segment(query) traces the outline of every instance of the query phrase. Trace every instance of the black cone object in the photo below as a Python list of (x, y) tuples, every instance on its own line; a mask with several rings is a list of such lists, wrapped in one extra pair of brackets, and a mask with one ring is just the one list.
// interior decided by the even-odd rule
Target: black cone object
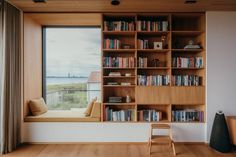
[(231, 146), (229, 133), (224, 113), (222, 111), (218, 111), (215, 116), (213, 125), (210, 140), (210, 147), (211, 147), (216, 150), (223, 153), (226, 153), (231, 151)]

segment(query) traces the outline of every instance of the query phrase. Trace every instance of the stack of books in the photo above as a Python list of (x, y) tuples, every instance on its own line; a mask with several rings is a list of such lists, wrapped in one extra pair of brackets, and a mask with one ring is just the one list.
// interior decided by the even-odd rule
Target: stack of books
[(177, 86), (200, 86), (202, 81), (201, 77), (196, 75), (173, 75), (172, 78), (172, 85)]
[(199, 110), (190, 109), (187, 109), (183, 110), (178, 110), (172, 111), (172, 121), (175, 122), (194, 122), (192, 121), (200, 122), (204, 122), (204, 112)]
[(105, 113), (104, 117), (105, 115), (104, 119), (107, 121), (134, 121), (135, 119), (135, 111), (132, 109), (125, 110), (115, 111), (112, 109), (108, 107), (105, 108)]
[(156, 75), (150, 76), (142, 75), (138, 75), (138, 85), (143, 86), (168, 86), (170, 82), (170, 78), (169, 75)]
[(104, 21), (104, 31), (134, 31), (135, 25), (134, 26), (134, 21), (129, 22), (125, 21)]
[(112, 67), (127, 68), (133, 68), (135, 65), (135, 61), (134, 57), (104, 57), (103, 60), (103, 66), (106, 67)]
[(149, 45), (148, 40), (146, 40), (138, 39), (138, 48), (141, 49), (149, 49)]
[(175, 57), (173, 58), (172, 59), (172, 67), (188, 68), (202, 68), (203, 66), (203, 58), (201, 57), (191, 57), (187, 58), (181, 57)]
[(136, 113), (138, 113), (138, 121), (145, 121), (149, 122), (156, 121), (156, 122), (162, 120), (162, 112), (153, 110), (140, 110)]
[(120, 40), (116, 39), (105, 39), (104, 42), (104, 49), (120, 49), (121, 48), (121, 44)]
[(147, 64), (148, 60), (145, 56), (144, 58), (140, 57), (138, 59), (138, 67), (143, 68), (143, 67), (147, 67)]
[(138, 22), (137, 20), (137, 31), (167, 31), (168, 27), (168, 21), (145, 21), (147, 20), (143, 21), (139, 20)]

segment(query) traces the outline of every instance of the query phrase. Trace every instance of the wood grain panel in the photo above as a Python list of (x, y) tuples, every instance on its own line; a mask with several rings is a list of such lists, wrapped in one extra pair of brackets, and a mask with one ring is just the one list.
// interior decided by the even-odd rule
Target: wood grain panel
[(53, 26), (100, 26), (101, 24), (101, 14), (97, 13), (25, 13), (25, 14), (36, 22), (42, 25)]
[[(103, 142), (99, 143), (93, 142), (89, 143), (83, 142), (79, 143), (73, 142), (58, 142), (50, 143), (50, 142), (46, 144), (42, 143), (24, 144), (11, 153), (5, 155), (3, 156), (10, 157), (17, 157), (15, 156), (24, 157), (36, 157), (34, 156), (43, 157), (85, 157), (127, 157), (143, 157), (148, 156), (148, 143), (134, 142)], [(214, 151), (206, 144), (195, 142), (197, 143), (191, 142), (193, 143), (177, 143), (175, 144), (177, 156), (184, 157), (194, 157), (198, 156), (205, 157), (222, 157), (220, 156), (229, 157), (236, 157), (236, 152), (234, 148), (231, 152), (226, 154), (222, 154), (218, 152)], [(170, 148), (169, 150), (167, 145), (158, 145), (153, 147), (153, 152), (151, 156), (160, 157), (173, 157), (173, 154)]]
[(174, 104), (205, 104), (205, 87), (171, 87), (171, 103)]
[(233, 145), (236, 145), (236, 116), (227, 116), (227, 121), (229, 129), (230, 137), (231, 135), (231, 140)]
[(24, 15), (24, 116), (28, 115), (30, 112), (29, 113), (28, 101), (31, 99), (38, 98), (42, 97), (42, 27), (26, 15)]
[(137, 103), (140, 104), (169, 104), (170, 102), (170, 87), (161, 87), (143, 86), (145, 87), (140, 86), (136, 88), (137, 97), (136, 95), (137, 101)]
[(35, 3), (31, 0), (8, 0), (13, 4), (20, 8), (26, 12), (201, 12), (211, 10), (220, 11), (218, 10), (231, 11), (236, 10), (236, 0), (223, 0), (219, 1), (211, 0), (198, 0), (196, 4), (185, 4), (183, 0), (151, 0), (147, 1), (143, 0), (122, 0), (119, 6), (112, 6), (108, 0), (48, 0), (47, 3)]

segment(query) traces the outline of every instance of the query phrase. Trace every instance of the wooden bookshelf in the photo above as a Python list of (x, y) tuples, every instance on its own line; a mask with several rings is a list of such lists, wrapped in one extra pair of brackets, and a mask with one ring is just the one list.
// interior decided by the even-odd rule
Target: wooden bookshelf
[[(132, 110), (132, 120), (124, 122), (148, 122), (140, 120), (143, 111), (150, 110), (153, 115), (162, 113), (162, 118), (154, 122), (167, 123), (201, 123), (205, 122), (206, 109), (205, 104), (205, 71), (205, 64), (206, 60), (205, 47), (205, 13), (136, 13), (128, 14), (110, 13), (108, 14), (103, 14), (102, 39), (102, 62), (104, 62), (104, 57), (114, 57), (128, 58), (133, 57), (135, 61), (134, 67), (130, 67), (112, 66), (102, 68), (102, 121), (107, 121), (106, 113), (107, 109), (112, 110), (109, 114), (113, 112), (120, 112), (116, 114), (123, 114), (127, 110)], [(141, 84), (137, 81), (141, 78), (140, 75), (144, 78), (151, 76), (156, 79), (166, 79), (161, 76), (168, 76), (170, 79), (160, 86), (155, 85), (155, 81), (145, 85)], [(201, 118), (192, 117), (179, 121), (175, 121), (174, 113), (183, 112), (187, 115), (191, 112), (196, 111)], [(108, 48), (104, 40), (108, 38), (112, 40), (119, 40), (119, 48)], [(122, 97), (122, 102), (118, 103), (109, 102), (109, 97)], [(200, 48), (185, 48), (191, 39), (195, 45), (200, 45)], [(176, 60), (186, 61), (187, 58), (188, 66), (177, 63), (177, 66), (173, 66), (173, 62)], [(162, 49), (154, 49), (154, 42), (162, 42)], [(173, 79), (186, 79), (187, 77), (190, 81), (179, 82)], [(113, 72), (118, 72), (120, 76), (109, 76)], [(128, 86), (120, 85), (123, 82), (132, 83)], [(108, 85), (109, 82), (116, 82), (118, 85)], [(126, 102), (127, 95), (131, 98), (131, 102)], [(163, 26), (168, 22), (168, 27)], [(147, 44), (143, 47), (139, 44)], [(129, 72), (130, 76), (124, 76)], [(145, 27), (139, 27), (143, 24)]]

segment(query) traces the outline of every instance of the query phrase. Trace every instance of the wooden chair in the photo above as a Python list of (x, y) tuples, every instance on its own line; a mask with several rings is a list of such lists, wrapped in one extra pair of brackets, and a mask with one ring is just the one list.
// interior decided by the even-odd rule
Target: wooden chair
[[(151, 124), (150, 136), (149, 141), (149, 154), (151, 154), (151, 150), (152, 144), (166, 144), (170, 146), (171, 148), (172, 146), (174, 156), (176, 156), (176, 153), (174, 143), (172, 136), (172, 131), (171, 127), (167, 124)], [(169, 135), (153, 135), (153, 130), (158, 130), (161, 129), (167, 130), (169, 131)]]

